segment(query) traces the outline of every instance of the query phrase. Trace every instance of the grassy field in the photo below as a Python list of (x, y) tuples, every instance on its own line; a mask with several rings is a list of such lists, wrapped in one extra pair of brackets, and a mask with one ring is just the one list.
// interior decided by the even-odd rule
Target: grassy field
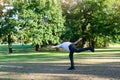
[(74, 56), (76, 69), (74, 70), (68, 70), (66, 69), (70, 66), (69, 61), (68, 52), (62, 51), (48, 50), (43, 50), (43, 49), (39, 52), (35, 52), (33, 47), (29, 45), (23, 45), (25, 46), (18, 45), (14, 45), (13, 48), (13, 52), (15, 53), (9, 54), (8, 52), (7, 45), (1, 45), (0, 48), (0, 80), (120, 80), (120, 48), (116, 48), (100, 49), (95, 49), (95, 51), (94, 53), (87, 51), (88, 52), (75, 53)]

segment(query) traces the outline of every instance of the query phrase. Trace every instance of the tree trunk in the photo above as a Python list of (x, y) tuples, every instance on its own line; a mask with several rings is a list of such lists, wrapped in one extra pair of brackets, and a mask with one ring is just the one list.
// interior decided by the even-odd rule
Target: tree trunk
[(104, 47), (108, 47), (109, 46), (108, 42), (109, 44), (109, 41), (107, 37), (105, 39), (104, 37), (103, 46)]
[(10, 53), (14, 52), (12, 50), (12, 45), (11, 34), (9, 34), (8, 37), (8, 45), (9, 53)]
[(37, 43), (35, 46), (35, 51), (39, 51), (39, 45)]
[(95, 47), (95, 43), (92, 39), (91, 44), (92, 45), (90, 46)]
[(82, 47), (85, 47), (86, 39), (84, 37), (82, 40)]

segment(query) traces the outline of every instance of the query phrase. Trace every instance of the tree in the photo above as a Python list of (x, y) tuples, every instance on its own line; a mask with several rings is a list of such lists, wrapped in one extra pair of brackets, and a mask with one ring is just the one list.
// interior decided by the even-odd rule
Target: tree
[(6, 3), (6, 0), (0, 0), (0, 18), (3, 14), (3, 9), (5, 8), (4, 3)]
[[(71, 11), (69, 12), (71, 13), (66, 13), (66, 24), (68, 31), (67, 29), (67, 34), (64, 35), (71, 35), (71, 40), (73, 40), (79, 36), (83, 37), (83, 45), (87, 44), (88, 45), (97, 46), (95, 47), (102, 46), (107, 42), (103, 42), (105, 41), (109, 42), (110, 38), (117, 35), (119, 32), (118, 27), (119, 29), (119, 18), (118, 20), (119, 16), (119, 4), (116, 4), (116, 1), (118, 0), (111, 0), (113, 1), (105, 0), (85, 0), (83, 1), (76, 6), (76, 8), (75, 8)], [(102, 44), (99, 45), (100, 40), (102, 40), (103, 38)]]
[[(7, 40), (4, 40), (8, 42), (9, 53), (12, 53), (12, 44), (13, 40), (12, 36), (15, 34), (17, 29), (16, 30), (17, 24), (17, 22), (13, 16), (14, 16), (12, 8), (13, 9), (13, 7), (11, 7), (11, 4), (9, 4), (10, 2), (6, 0), (4, 4), (5, 4), (4, 8), (5, 12), (2, 10), (4, 14), (1, 16), (1, 18), (0, 23), (1, 21), (0, 26), (0, 37), (4, 38)], [(7, 35), (7, 39), (6, 38)]]
[(60, 0), (28, 0), (26, 1), (20, 0), (16, 2), (14, 2), (14, 9), (16, 12), (18, 16), (19, 22), (20, 20), (21, 25), (20, 28), (21, 26), (20, 32), (24, 34), (22, 38), (23, 38), (27, 37), (27, 41), (32, 42), (33, 45), (36, 45), (37, 51), (40, 44), (42, 47), (43, 45), (50, 44), (54, 44), (59, 43), (60, 39), (59, 41), (61, 35), (64, 30), (64, 24), (63, 26), (64, 20), (62, 14), (62, 8), (61, 10)]

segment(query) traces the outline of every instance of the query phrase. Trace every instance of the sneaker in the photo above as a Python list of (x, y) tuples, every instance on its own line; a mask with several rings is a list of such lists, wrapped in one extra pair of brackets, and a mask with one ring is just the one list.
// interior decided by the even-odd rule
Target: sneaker
[(70, 67), (70, 68), (67, 69), (69, 70), (75, 70), (75, 68), (74, 67)]
[(90, 45), (89, 50), (92, 52), (94, 52), (94, 48), (91, 46)]

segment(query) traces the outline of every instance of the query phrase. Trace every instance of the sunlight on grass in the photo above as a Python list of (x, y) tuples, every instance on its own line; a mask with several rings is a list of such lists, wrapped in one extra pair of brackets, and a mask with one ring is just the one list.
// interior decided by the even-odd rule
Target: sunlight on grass
[[(75, 63), (88, 64), (98, 64), (111, 63), (115, 63), (113, 62), (117, 63), (118, 62), (119, 64), (120, 60), (120, 59), (116, 58), (110, 58), (112, 59), (105, 58), (107, 59), (103, 59), (97, 58), (99, 59), (95, 58), (97, 59), (93, 58), (89, 58), (91, 59), (75, 59)], [(111, 64), (110, 66), (112, 66)], [(103, 64), (103, 66), (104, 66), (104, 65)]]
[[(33, 61), (31, 60), (39, 62), (38, 61), (44, 62), (42, 61), (54, 61), (61, 60), (65, 60), (65, 61), (69, 59), (69, 53), (67, 52), (61, 52), (57, 51), (59, 52), (35, 52), (31, 53), (33, 52), (27, 53), (20, 53), (6, 54), (0, 54), (0, 62), (5, 62), (3, 61), (7, 62), (11, 62), (18, 61), (18, 62), (25, 61)], [(105, 50), (100, 49), (96, 49), (96, 52), (93, 53), (89, 51), (85, 52), (77, 53), (74, 54), (74, 58), (77, 59), (105, 59), (103, 58), (112, 59), (119, 59), (120, 55), (119, 56), (120, 52), (119, 50), (114, 50), (114, 49), (111, 51), (110, 52), (107, 48), (107, 50), (103, 49)]]
[(54, 60), (58, 60), (63, 59), (63, 60), (67, 58), (68, 58), (68, 54), (64, 53), (58, 53), (60, 54), (56, 53), (43, 52), (45, 53), (38, 52), (40, 53), (30, 53), (28, 54), (24, 53), (20, 54), (16, 53), (18, 54), (14, 54), (2, 55), (4, 54), (0, 55), (0, 62), (4, 62), (3, 61), (7, 62), (11, 62), (12, 60), (12, 62), (17, 61), (27, 61), (31, 60), (29, 61), (33, 60), (36, 61), (34, 60), (38, 61), (36, 60), (41, 61), (45, 61), (49, 60), (47, 61), (52, 60), (53, 61)]
[[(120, 64), (120, 49), (95, 49), (95, 52), (93, 53), (89, 51), (82, 52), (80, 53), (76, 53), (74, 54), (74, 58), (75, 66), (77, 67), (76, 70), (70, 71), (66, 69), (70, 66), (69, 53), (64, 51), (46, 50), (45, 51), (41, 50), (40, 52), (35, 52), (33, 47), (27, 45), (21, 48), (21, 46), (16, 46), (14, 49), (15, 52), (11, 54), (5, 53), (6, 49), (2, 47), (2, 49), (0, 49), (0, 80), (40, 80), (38, 79), (47, 80), (80, 80), (78, 79), (85, 80), (117, 80), (117, 78), (120, 75), (117, 75), (118, 73), (112, 77), (108, 75), (111, 75), (112, 72), (117, 73), (115, 72), (119, 71)], [(3, 48), (3, 52), (2, 50)], [(24, 50), (25, 49), (27, 50)], [(111, 70), (111, 73), (110, 72)], [(114, 77), (115, 76), (117, 77)]]
[(24, 68), (22, 66), (18, 66), (8, 65), (0, 65), (0, 68)]
[[(30, 49), (34, 50), (32, 46), (31, 48), (31, 45), (23, 45), (25, 46), (18, 45), (14, 45), (15, 52), (16, 50), (17, 52), (10, 54), (0, 54), (0, 62), (29, 62), (33, 63), (31, 62), (35, 63), (33, 62), (42, 63), (47, 63), (45, 62), (52, 63), (68, 63), (69, 61), (69, 53), (64, 51), (65, 52), (61, 51), (50, 51), (49, 53), (49, 50), (41, 52), (29, 52)], [(114, 49), (95, 49), (95, 52), (93, 53), (89, 51), (79, 53), (75, 53), (74, 56), (76, 63), (87, 63), (85, 64), (90, 63), (95, 64), (105, 62), (103, 61), (110, 62), (119, 62), (120, 60), (119, 61), (120, 55), (120, 50), (116, 48)], [(0, 49), (2, 52), (2, 49), (5, 50), (6, 45), (3, 45)], [(23, 50), (21, 53), (21, 49), (25, 49), (23, 53)]]
[[(0, 79), (8, 80), (7, 79), (12, 80), (16, 79), (14, 80), (41, 80), (39, 79), (46, 80), (63, 80), (61, 79), (68, 80), (80, 80), (78, 79), (83, 80), (91, 80), (92, 77), (92, 80), (110, 80), (108, 78), (104, 77), (100, 77), (92, 75), (78, 74), (71, 74), (73, 73), (69, 74), (62, 74), (56, 73), (58, 74), (46, 73), (20, 73), (6, 72), (0, 72), (0, 76), (1, 74)], [(114, 80), (114, 78), (112, 79), (111, 77), (111, 80)]]

